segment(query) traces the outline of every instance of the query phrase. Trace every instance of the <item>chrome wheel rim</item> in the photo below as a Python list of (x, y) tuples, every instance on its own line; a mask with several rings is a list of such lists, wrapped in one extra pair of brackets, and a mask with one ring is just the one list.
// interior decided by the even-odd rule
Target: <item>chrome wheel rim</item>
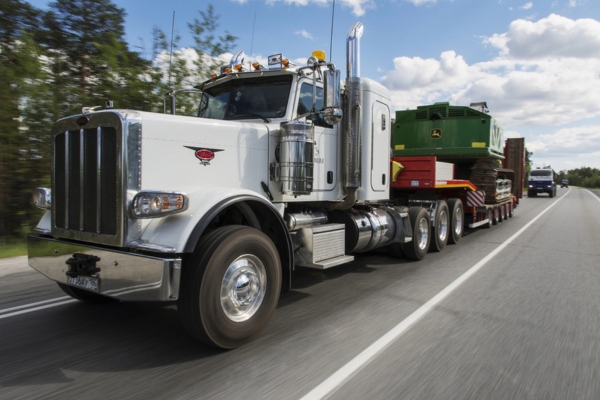
[(421, 218), (419, 221), (417, 229), (417, 239), (418, 245), (421, 250), (425, 249), (427, 245), (429, 236), (428, 222), (426, 218)]
[(439, 218), (440, 218), (439, 231), (438, 235), (441, 241), (445, 241), (448, 234), (449, 226), (448, 228), (449, 223), (448, 214), (444, 211), (440, 213)]
[(463, 218), (462, 213), (458, 212), (455, 213), (454, 222), (454, 231), (456, 235), (458, 235), (462, 232), (463, 226)]
[(241, 322), (250, 319), (259, 309), (264, 299), (266, 291), (266, 271), (264, 265), (260, 259), (253, 255), (246, 254), (239, 257), (232, 262), (227, 269), (224, 275), (221, 286), (221, 306), (226, 317), (235, 322)]

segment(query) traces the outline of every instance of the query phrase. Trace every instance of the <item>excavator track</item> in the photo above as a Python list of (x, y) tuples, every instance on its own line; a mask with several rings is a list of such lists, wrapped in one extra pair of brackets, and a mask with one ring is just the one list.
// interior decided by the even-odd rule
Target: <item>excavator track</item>
[(485, 202), (491, 204), (500, 202), (511, 196), (511, 181), (507, 179), (500, 179), (497, 172), (502, 168), (499, 160), (489, 159), (480, 159), (475, 164), (471, 172), (470, 181), (474, 183), (479, 190), (483, 190), (485, 193)]

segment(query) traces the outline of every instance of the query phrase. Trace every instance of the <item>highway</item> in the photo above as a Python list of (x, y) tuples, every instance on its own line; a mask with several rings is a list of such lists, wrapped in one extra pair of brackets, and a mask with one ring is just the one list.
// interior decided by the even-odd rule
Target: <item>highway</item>
[(69, 300), (55, 284), (26, 266), (26, 257), (0, 260), (0, 399), (322, 399), (600, 399), (600, 199), (597, 193), (580, 188), (559, 189), (557, 197), (523, 198), (513, 217), (489, 229), (470, 230), (457, 245), (449, 245), (442, 253), (429, 253), (422, 262), (392, 259), (383, 252), (358, 256), (353, 263), (323, 271), (302, 269), (294, 272), (292, 290), (283, 296), (269, 326), (255, 342), (231, 352), (213, 349), (192, 341), (180, 325), (174, 303), (120, 303), (92, 306)]

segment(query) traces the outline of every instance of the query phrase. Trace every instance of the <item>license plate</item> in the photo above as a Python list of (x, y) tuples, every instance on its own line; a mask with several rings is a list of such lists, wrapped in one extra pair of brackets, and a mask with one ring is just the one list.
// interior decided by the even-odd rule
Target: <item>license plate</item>
[(80, 287), (97, 292), (99, 292), (99, 278), (90, 277), (84, 276), (79, 276), (75, 277), (67, 277), (67, 282), (68, 284)]

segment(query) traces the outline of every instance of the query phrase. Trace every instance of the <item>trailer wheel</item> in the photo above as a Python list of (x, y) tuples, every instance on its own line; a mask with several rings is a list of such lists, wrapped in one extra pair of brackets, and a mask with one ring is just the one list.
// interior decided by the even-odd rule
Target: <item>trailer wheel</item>
[(492, 223), (493, 225), (497, 225), (499, 221), (499, 210), (498, 208), (494, 208), (492, 212), (493, 217), (492, 219)]
[(445, 247), (448, 240), (450, 220), (448, 208), (448, 205), (445, 200), (438, 200), (435, 215), (435, 225), (432, 230), (432, 240), (430, 241), (430, 245), (429, 250), (437, 252), (442, 251)]
[(500, 206), (498, 209), (498, 222), (503, 222), (506, 217), (505, 214), (505, 210), (504, 205), (500, 205)]
[(113, 298), (88, 291), (60, 283), (58, 285), (62, 291), (71, 297), (82, 302), (90, 304), (103, 304), (115, 302), (119, 301)]
[(491, 228), (493, 224), (493, 214), (494, 214), (492, 209), (488, 209), (486, 212), (486, 216), (488, 220), (488, 223), (483, 226), (486, 228)]
[(275, 310), (279, 297), (282, 279), (281, 266), (278, 252), (272, 241), (262, 232), (246, 226), (226, 226), (215, 230), (202, 240), (188, 263), (184, 263), (178, 309), (182, 323), (186, 329), (192, 336), (209, 345), (226, 349), (233, 349), (251, 341), (264, 329)]
[(448, 238), (448, 243), (452, 244), (456, 244), (461, 238), (463, 234), (464, 230), (464, 210), (463, 205), (461, 200), (457, 198), (453, 198), (448, 200), (448, 207), (450, 211), (450, 234)]
[(412, 228), (412, 241), (407, 243), (402, 244), (402, 250), (407, 259), (414, 260), (420, 260), (424, 258), (429, 247), (430, 239), (430, 229), (431, 225), (430, 218), (428, 211), (421, 207), (411, 207), (408, 212)]
[(511, 218), (512, 218), (514, 214), (513, 204), (512, 202), (508, 204), (508, 217)]

